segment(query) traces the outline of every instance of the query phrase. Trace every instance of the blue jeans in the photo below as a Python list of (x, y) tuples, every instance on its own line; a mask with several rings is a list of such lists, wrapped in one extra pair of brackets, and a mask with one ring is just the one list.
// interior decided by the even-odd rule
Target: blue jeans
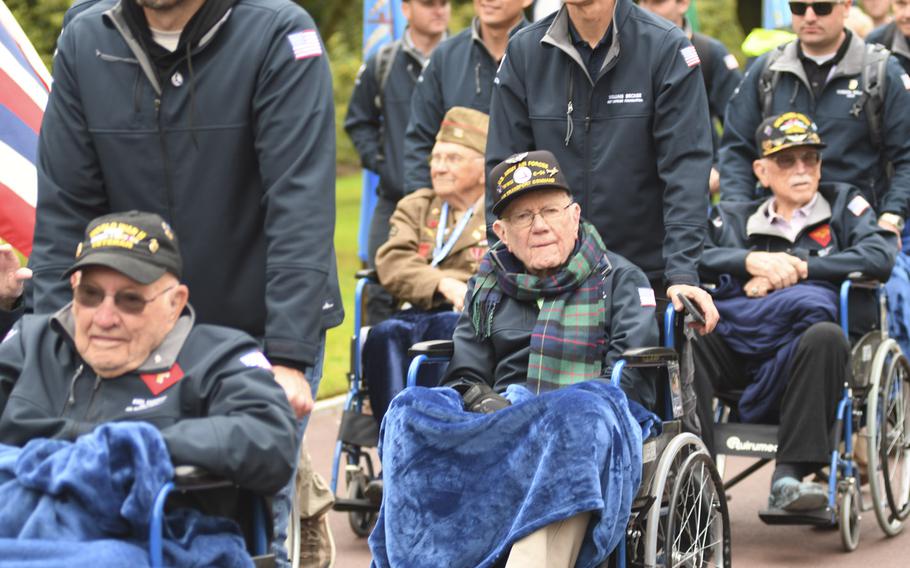
[[(289, 518), (295, 493), (295, 486), (296, 470), (299, 459), (294, 459), (294, 473), (286, 486), (274, 497), (273, 505), (274, 538), (272, 544), (272, 551), (276, 559), (276, 566), (280, 568), (289, 566), (288, 555), (285, 545), (287, 535)], [(311, 389), (314, 401), (316, 397), (323, 370), (325, 343), (325, 331), (321, 333), (320, 345), (314, 365), (305, 369), (305, 374)], [(302, 446), (302, 441), (306, 427), (308, 423), (309, 415), (305, 415), (298, 423), (297, 431), (298, 441), (298, 447)]]

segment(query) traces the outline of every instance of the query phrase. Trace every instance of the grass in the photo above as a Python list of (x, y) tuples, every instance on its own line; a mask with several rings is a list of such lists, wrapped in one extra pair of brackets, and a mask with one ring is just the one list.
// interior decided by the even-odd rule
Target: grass
[(347, 388), (347, 380), (346, 375), (350, 366), (350, 338), (353, 332), (353, 323), (354, 315), (353, 302), (355, 283), (354, 275), (361, 267), (361, 262), (358, 256), (358, 230), (360, 210), (361, 186), (361, 175), (358, 173), (338, 178), (336, 188), (336, 229), (334, 238), (340, 286), (346, 314), (343, 324), (328, 331), (323, 375), (318, 394), (319, 398), (325, 398), (346, 392)]

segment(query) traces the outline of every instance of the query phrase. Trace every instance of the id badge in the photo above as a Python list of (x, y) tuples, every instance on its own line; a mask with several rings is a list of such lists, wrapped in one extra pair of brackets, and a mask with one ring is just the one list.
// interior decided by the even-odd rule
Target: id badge
[(678, 362), (674, 361), (669, 363), (667, 369), (668, 370), (673, 418), (679, 418), (683, 416), (683, 404), (681, 384), (680, 369)]

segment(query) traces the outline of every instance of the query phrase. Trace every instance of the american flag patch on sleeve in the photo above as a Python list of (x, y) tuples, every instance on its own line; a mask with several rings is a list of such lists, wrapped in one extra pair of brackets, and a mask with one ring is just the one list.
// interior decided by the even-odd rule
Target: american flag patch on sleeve
[(856, 216), (860, 216), (864, 211), (870, 207), (870, 203), (861, 196), (857, 195), (848, 203), (847, 208)]
[(691, 45), (680, 50), (681, 55), (683, 56), (684, 60), (688, 67), (692, 67), (700, 64), (700, 59), (695, 48)]
[(640, 301), (640, 305), (643, 307), (656, 307), (656, 300), (654, 290), (651, 288), (638, 288), (638, 292)]
[(724, 61), (727, 68), (731, 70), (738, 69), (739, 67), (739, 63), (735, 56), (731, 54), (727, 54), (724, 58)]
[(905, 73), (901, 75), (901, 79), (905, 89), (910, 91), (910, 76), (906, 73)]
[(291, 46), (295, 59), (304, 59), (321, 56), (323, 52), (322, 47), (316, 30), (304, 30), (289, 34), (287, 38)]

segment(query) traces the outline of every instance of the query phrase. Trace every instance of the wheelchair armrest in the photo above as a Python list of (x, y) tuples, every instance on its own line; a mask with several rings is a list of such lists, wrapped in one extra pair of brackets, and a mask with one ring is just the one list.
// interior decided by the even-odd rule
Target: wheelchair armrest
[(678, 354), (674, 349), (666, 347), (644, 347), (640, 348), (630, 349), (623, 352), (622, 357), (626, 362), (626, 365), (632, 367), (654, 367), (665, 366), (678, 360)]
[(451, 340), (433, 340), (416, 343), (408, 349), (408, 357), (413, 358), (419, 355), (424, 355), (431, 357), (451, 358), (454, 351), (454, 342)]
[(355, 274), (356, 280), (365, 279), (375, 282), (379, 282), (378, 275), (376, 269), (372, 268), (358, 270)]
[(879, 288), (882, 284), (881, 281), (867, 277), (859, 272), (854, 272), (847, 275), (847, 279), (850, 283), (851, 287), (870, 289), (874, 290)]
[(228, 480), (217, 476), (201, 468), (191, 465), (175, 466), (174, 484), (176, 489), (181, 491), (194, 490), (200, 490), (228, 487), (232, 487), (236, 484)]

